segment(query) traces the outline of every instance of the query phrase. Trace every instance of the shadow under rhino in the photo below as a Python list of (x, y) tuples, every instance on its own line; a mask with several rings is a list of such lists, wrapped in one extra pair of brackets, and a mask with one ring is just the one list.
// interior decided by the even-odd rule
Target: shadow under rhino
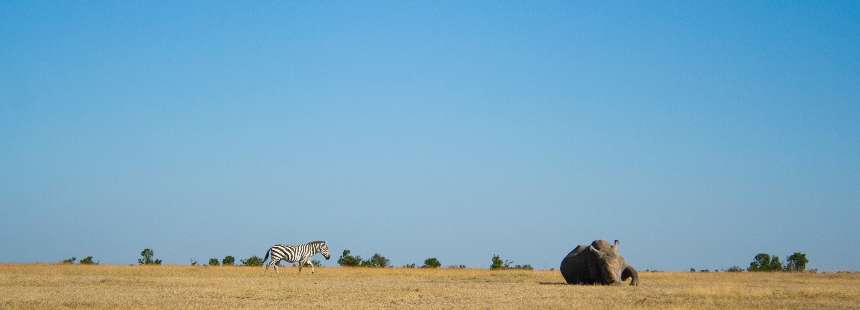
[(581, 284), (620, 285), (625, 282), (628, 278), (632, 278), (630, 285), (635, 287), (639, 282), (638, 272), (633, 267), (628, 264), (620, 253), (620, 244), (618, 240), (611, 244), (605, 240), (595, 240), (589, 246), (579, 245), (564, 258), (560, 267), (560, 271), (568, 284)]

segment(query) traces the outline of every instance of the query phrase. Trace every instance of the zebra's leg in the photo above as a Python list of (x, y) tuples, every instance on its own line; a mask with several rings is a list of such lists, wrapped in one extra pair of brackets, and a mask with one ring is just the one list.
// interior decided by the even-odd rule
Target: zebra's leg
[(280, 261), (276, 261), (273, 263), (273, 267), (276, 273), (279, 273), (279, 270), (278, 263)]
[(303, 267), (306, 263), (307, 264), (311, 265), (312, 269), (312, 274), (313, 272), (313, 266), (310, 262), (311, 256), (310, 254), (306, 254), (302, 259), (300, 263)]
[(316, 273), (315, 272), (314, 267), (314, 265), (311, 260), (307, 260), (307, 264), (311, 266), (312, 270), (312, 274)]

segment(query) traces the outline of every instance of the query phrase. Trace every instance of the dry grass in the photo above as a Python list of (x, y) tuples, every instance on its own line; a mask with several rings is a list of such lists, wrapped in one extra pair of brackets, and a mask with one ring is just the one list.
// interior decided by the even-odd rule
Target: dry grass
[(689, 309), (705, 308), (716, 309), (818, 309), (822, 308), (845, 309), (860, 309), (860, 274), (709, 273), (642, 273), (640, 287), (569, 286), (560, 284), (564, 281), (557, 271), (522, 271), (387, 269), (359, 269), (321, 268), (314, 274), (307, 273), (297, 274), (295, 269), (285, 268), (280, 274), (264, 273), (261, 268), (168, 266), (147, 267), (133, 266), (10, 265), (0, 265), (0, 309), (34, 308), (270, 308), (333, 308), (344, 309), (411, 308), (474, 308), (487, 309), (510, 308), (545, 309), (577, 307), (608, 309), (630, 308)]

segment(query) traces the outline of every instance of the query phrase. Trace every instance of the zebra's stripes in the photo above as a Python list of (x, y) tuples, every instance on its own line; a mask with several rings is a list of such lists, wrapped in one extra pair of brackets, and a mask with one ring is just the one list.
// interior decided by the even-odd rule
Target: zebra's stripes
[(266, 270), (268, 270), (269, 266), (273, 266), (274, 270), (278, 273), (278, 262), (285, 261), (292, 263), (299, 262), (299, 273), (305, 264), (311, 264), (313, 274), (315, 272), (313, 264), (310, 259), (317, 253), (322, 254), (326, 260), (330, 259), (329, 248), (325, 241), (312, 241), (305, 244), (297, 245), (286, 245), (280, 244), (274, 245), (267, 251), (263, 260), (265, 262), (271, 255), (271, 260), (265, 266)]

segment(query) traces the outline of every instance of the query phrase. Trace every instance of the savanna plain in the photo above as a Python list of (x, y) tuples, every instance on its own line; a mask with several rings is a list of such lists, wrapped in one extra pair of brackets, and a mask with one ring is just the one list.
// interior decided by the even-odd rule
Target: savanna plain
[(296, 308), (377, 309), (381, 308), (476, 309), (558, 309), (585, 308), (610, 309), (860, 309), (860, 273), (729, 273), (641, 272), (641, 286), (580, 286), (566, 285), (558, 271), (528, 271), (516, 270), (494, 271), (481, 269), (319, 268), (312, 275), (307, 268), (300, 275), (295, 268), (282, 268), (280, 273), (266, 272), (260, 267), (153, 266), (2, 264), (0, 268), (0, 309), (127, 308), (168, 308), (291, 309)]

